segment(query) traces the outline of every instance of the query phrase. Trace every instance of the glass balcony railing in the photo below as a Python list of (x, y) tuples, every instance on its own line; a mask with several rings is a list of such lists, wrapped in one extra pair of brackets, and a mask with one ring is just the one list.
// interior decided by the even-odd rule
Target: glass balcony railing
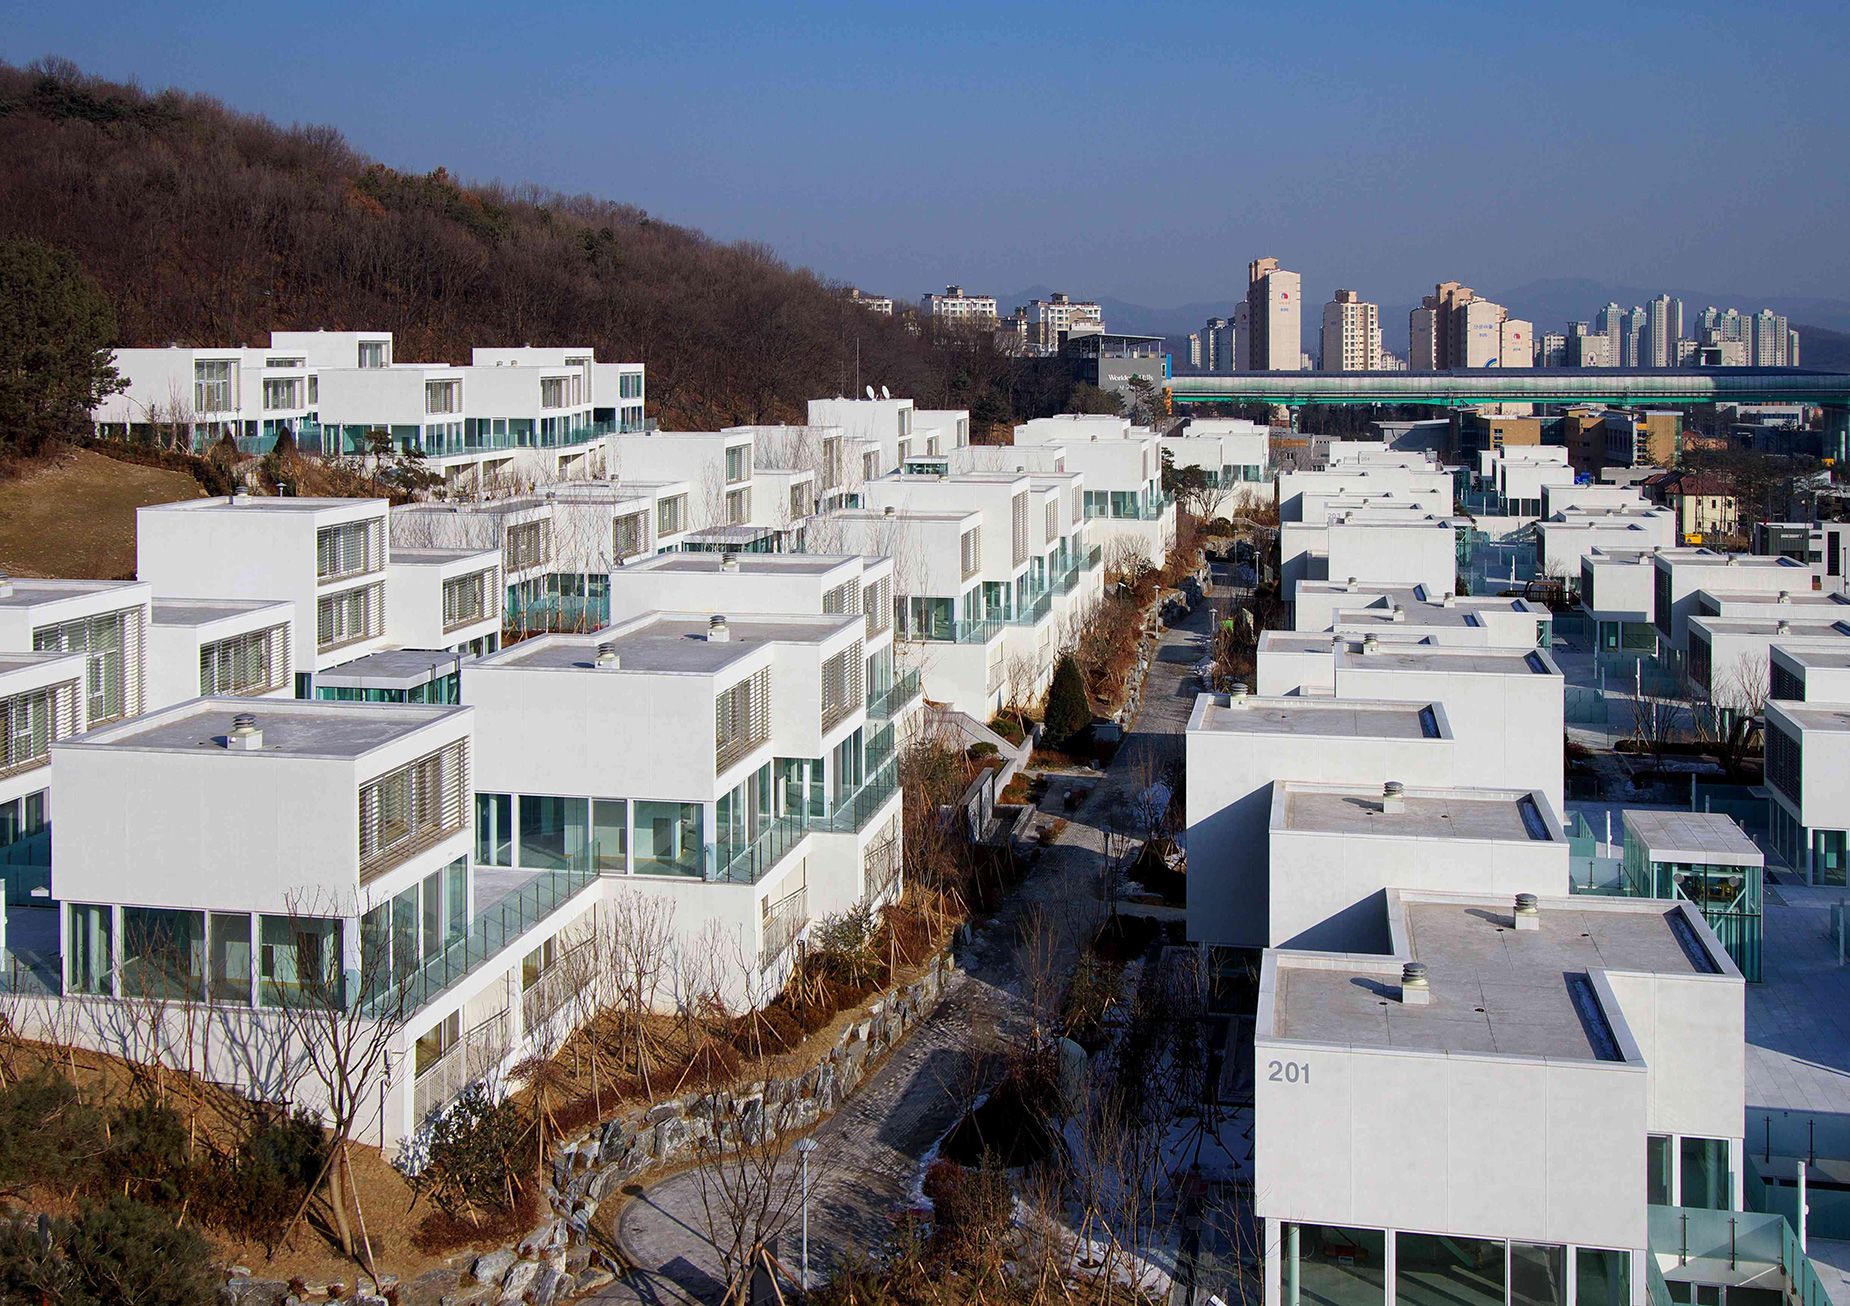
[(1024, 606), (1018, 607), (1013, 615), (1005, 619), (1008, 624), (1031, 626), (1035, 625), (1048, 616), (1051, 610), (1052, 590), (1042, 590), (1038, 597), (1032, 599)]
[(1675, 1256), (1674, 1278), (1699, 1283), (1723, 1283), (1784, 1291), (1786, 1300), (1799, 1306), (1830, 1306), (1822, 1281), (1785, 1218), (1777, 1214), (1651, 1205), (1648, 1212), (1650, 1257)]
[(773, 819), (755, 837), (740, 843), (724, 842), (706, 847), (709, 872), (705, 877), (708, 881), (741, 884), (754, 884), (760, 881), (810, 832), (811, 822), (803, 816), (786, 816)]
[(999, 636), (1005, 623), (999, 618), (984, 618), (952, 621), (914, 628), (908, 638), (930, 642), (952, 642), (962, 644), (986, 644)]
[(414, 1012), (501, 953), (599, 878), (593, 868), (542, 873), (471, 919), (468, 932), (400, 982), (360, 996), (360, 1013), (369, 1016)]
[(814, 828), (831, 833), (859, 832), (898, 789), (898, 768), (896, 759), (890, 757), (879, 765), (860, 787), (842, 796), (831, 813), (817, 823)]
[(921, 674), (916, 668), (902, 672), (888, 687), (870, 690), (866, 700), (866, 710), (870, 718), (882, 720), (890, 719), (899, 710), (917, 698), (921, 692)]

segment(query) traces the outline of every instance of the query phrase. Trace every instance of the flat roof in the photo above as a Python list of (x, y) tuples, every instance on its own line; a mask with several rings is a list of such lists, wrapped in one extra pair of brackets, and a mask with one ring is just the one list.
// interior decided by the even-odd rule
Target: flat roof
[(1825, 607), (1850, 607), (1850, 597), (1833, 592), (1806, 589), (1793, 591), (1726, 591), (1703, 588), (1697, 591), (1698, 596), (1718, 603), (1747, 605), (1762, 607), (1783, 605)]
[(1226, 695), (1203, 695), (1199, 698), (1188, 729), (1230, 734), (1301, 735), (1333, 738), (1438, 739), (1447, 737), (1442, 710), (1436, 705), (1409, 703), (1326, 699), (1295, 696), (1250, 696), (1236, 707)]
[(602, 646), (610, 645), (619, 658), (619, 671), (710, 675), (753, 655), (768, 643), (822, 643), (849, 627), (864, 627), (864, 617), (859, 613), (849, 614), (760, 616), (754, 615), (727, 616), (728, 638), (723, 641), (709, 640), (710, 617), (683, 613), (654, 613), (593, 633), (548, 635), (515, 643), (472, 664), (476, 668), (507, 667), (552, 670), (598, 670), (595, 659)]
[(847, 520), (862, 520), (877, 521), (888, 517), (922, 521), (961, 522), (974, 517), (981, 517), (982, 511), (976, 508), (960, 511), (894, 507), (889, 509), (840, 509), (829, 515), (833, 518)]
[(392, 509), (394, 515), (449, 515), (458, 516), (475, 515), (500, 517), (547, 508), (551, 501), (531, 495), (506, 499), (462, 502), (416, 502), (399, 505)]
[[(1359, 652), (1363, 636), (1347, 633), (1329, 632), (1262, 631), (1257, 649), (1261, 654), (1273, 651), (1333, 655), (1339, 646), (1352, 653)], [(1422, 633), (1421, 626), (1404, 623), (1394, 623), (1379, 634), (1397, 646), (1436, 647), (1430, 634)]]
[(1659, 550), (1655, 549), (1638, 549), (1595, 547), (1583, 560), (1596, 565), (1621, 565), (1634, 566), (1649, 563)]
[(1410, 788), (1402, 794), (1398, 811), (1388, 811), (1382, 788), (1285, 782), (1278, 786), (1274, 807), (1274, 828), (1307, 833), (1360, 834), (1402, 838), (1443, 839), (1501, 842), (1559, 842), (1531, 792), (1524, 790)]
[(70, 660), (81, 665), (86, 656), (78, 652), (10, 652), (0, 651), (0, 675), (39, 667), (62, 660)]
[(397, 690), (414, 689), (459, 669), (463, 660), (460, 655), (444, 650), (393, 649), (378, 651), (316, 673), (315, 680), (318, 685)]
[(389, 506), (387, 499), (374, 497), (354, 498), (288, 496), (261, 496), (239, 493), (234, 497), (220, 495), (144, 506), (137, 511), (165, 511), (190, 512), (252, 510), (276, 513), (317, 512), (365, 505), (384, 509)]
[(1808, 634), (1782, 639), (1772, 645), (1772, 650), (1782, 653), (1791, 661), (1802, 668), (1839, 669), (1850, 669), (1850, 644), (1838, 638), (1821, 639)]
[(1717, 813), (1651, 809), (1629, 809), (1622, 813), (1626, 835), (1635, 835), (1657, 860), (1701, 862), (1721, 862), (1733, 865), (1764, 865), (1764, 855), (1731, 817)]
[(1802, 729), (1809, 731), (1822, 731), (1839, 732), (1850, 731), (1850, 705), (1836, 705), (1784, 700), (1772, 700), (1768, 707), (1775, 707)]
[(1390, 890), (1390, 912), (1398, 905), (1404, 922), (1406, 958), (1426, 965), (1432, 1000), (1424, 1005), (1405, 1005), (1399, 999), (1399, 958), (1376, 961), (1334, 954), (1280, 953), (1272, 1002), (1274, 1037), (1440, 1054), (1458, 1053), (1618, 1062), (1625, 1057), (1610, 1014), (1602, 1008), (1590, 972), (1612, 969), (1682, 975), (1727, 974), (1681, 909), (1655, 900), (1541, 898), (1538, 930), (1515, 930), (1510, 904), (1500, 899), (1462, 896), (1443, 901), (1411, 899)]
[[(199, 698), (89, 733), (56, 747), (192, 752), (211, 747), (232, 755), (286, 755), (355, 760), (431, 724), (470, 710), (466, 707), (357, 703), (236, 697)], [(222, 748), (235, 716), (249, 714), (263, 735), (262, 748), (247, 754)]]
[(287, 600), (251, 600), (204, 598), (154, 598), (151, 603), (151, 621), (153, 625), (180, 627), (195, 627), (208, 625), (231, 618), (269, 609), (292, 609), (293, 605)]
[[(1816, 638), (1833, 631), (1850, 638), (1850, 623), (1842, 615), (1814, 610), (1782, 616), (1724, 617), (1705, 614), (1689, 617), (1689, 625), (1717, 634), (1756, 635), (1774, 636), (1803, 634)], [(1788, 628), (1784, 633), (1779, 628), (1783, 622)]]
[(500, 554), (499, 548), (492, 546), (476, 549), (464, 548), (408, 547), (393, 546), (390, 551), (390, 561), (394, 564), (417, 565), (446, 565), (457, 561), (485, 557), (498, 560)]
[(63, 579), (8, 576), (0, 584), (0, 607), (34, 607), (85, 595), (135, 587), (143, 582), (127, 580)]
[[(855, 561), (859, 555), (793, 554), (746, 554), (733, 555), (737, 573), (788, 574), (822, 576), (838, 570)], [(660, 571), (693, 574), (722, 574), (727, 554), (695, 551), (660, 554), (626, 564), (621, 570), (628, 573)]]
[(1339, 657), (1339, 665), (1348, 668), (1465, 674), (1557, 676), (1561, 674), (1542, 651), (1415, 644), (1387, 643), (1378, 645), (1374, 652), (1346, 648)]

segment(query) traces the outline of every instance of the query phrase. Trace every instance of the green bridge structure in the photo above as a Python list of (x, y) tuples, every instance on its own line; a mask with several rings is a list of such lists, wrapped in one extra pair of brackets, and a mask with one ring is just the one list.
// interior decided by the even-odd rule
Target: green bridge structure
[(1737, 367), (1700, 369), (1463, 369), (1441, 372), (1251, 372), (1217, 375), (1170, 377), (1168, 386), (1173, 404), (1260, 403), (1294, 408), (1309, 405), (1408, 405), (1449, 408), (1515, 403), (1560, 406), (1590, 404), (1618, 407), (1675, 408), (1745, 404), (1799, 404), (1822, 407), (1825, 415), (1824, 453), (1843, 461), (1850, 441), (1850, 373), (1784, 368)]

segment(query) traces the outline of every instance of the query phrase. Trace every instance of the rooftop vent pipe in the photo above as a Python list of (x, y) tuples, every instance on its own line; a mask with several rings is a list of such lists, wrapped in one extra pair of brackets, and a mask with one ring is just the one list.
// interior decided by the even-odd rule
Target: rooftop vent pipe
[(1372, 634), (1368, 634), (1364, 639), (1362, 643), (1362, 652), (1365, 654), (1374, 654), (1379, 652), (1380, 645), (1377, 637)]
[(1398, 605), (1394, 605), (1390, 607), (1389, 617), (1390, 621), (1397, 622), (1404, 622), (1406, 618), (1405, 610)]
[(595, 666), (601, 669), (620, 669), (620, 657), (613, 643), (602, 643), (597, 646), (595, 661)]
[(13, 585), (11, 577), (4, 572), (0, 572), (0, 597), (10, 596), (13, 591)]
[(1791, 602), (1791, 596), (1790, 591), (1782, 590), (1778, 593), (1777, 603), (1786, 604)]
[(1401, 977), (1401, 1003), (1408, 1006), (1430, 1004), (1432, 997), (1425, 964), (1417, 961), (1403, 962)]
[(1513, 927), (1519, 931), (1529, 931), (1538, 930), (1540, 925), (1538, 901), (1536, 895), (1529, 893), (1520, 893), (1515, 896), (1513, 915)]
[(1243, 707), (1249, 695), (1249, 687), (1245, 681), (1234, 681), (1230, 687), (1229, 696), (1229, 705), (1235, 707)]
[(887, 516), (891, 516), (895, 515), (895, 507), (892, 505), (888, 505), (883, 510), (883, 515)]
[(739, 560), (737, 554), (733, 552), (727, 552), (722, 555), (720, 566), (720, 570), (726, 572), (737, 572), (739, 568)]
[(729, 642), (729, 630), (726, 617), (722, 614), (715, 614), (710, 617), (708, 631), (706, 636), (707, 642)]
[(230, 731), (226, 738), (226, 748), (235, 751), (256, 751), (262, 748), (263, 738), (261, 730), (257, 727), (255, 715), (247, 713), (239, 713), (234, 716)]
[(1397, 781), (1387, 781), (1383, 787), (1382, 810), (1383, 814), (1399, 814), (1405, 811), (1404, 798), (1404, 783)]
[(1788, 635), (1792, 633), (1792, 628), (1789, 620), (1781, 619), (1776, 623), (1776, 633), (1780, 635)]

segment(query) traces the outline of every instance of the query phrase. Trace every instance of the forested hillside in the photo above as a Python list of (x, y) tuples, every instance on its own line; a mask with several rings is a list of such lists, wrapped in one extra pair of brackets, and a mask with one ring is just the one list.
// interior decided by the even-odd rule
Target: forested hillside
[(724, 245), (617, 201), (459, 182), (444, 172), (410, 175), (369, 160), (328, 127), (284, 128), (199, 96), (106, 83), (58, 61), (28, 68), (0, 65), (0, 236), (24, 236), (71, 251), (115, 303), (121, 345), (262, 343), (271, 329), (391, 329), (400, 360), (464, 361), (474, 344), (589, 344), (603, 357), (648, 364), (651, 413), (670, 428), (699, 429), (744, 422), (801, 419), (808, 397), (851, 392), (858, 376), (931, 406), (971, 407), (979, 427), (1064, 408), (1071, 384), (1054, 369), (999, 355), (988, 338), (933, 339), (851, 305), (837, 287), (755, 245)]

